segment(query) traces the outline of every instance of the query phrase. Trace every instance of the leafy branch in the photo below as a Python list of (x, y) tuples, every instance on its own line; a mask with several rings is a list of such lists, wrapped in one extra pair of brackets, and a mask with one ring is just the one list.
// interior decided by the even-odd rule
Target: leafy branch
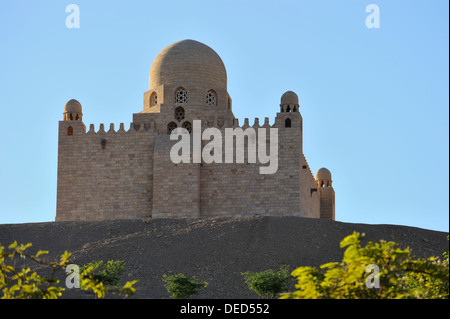
[[(60, 256), (59, 262), (45, 262), (40, 257), (49, 253), (48, 251), (40, 250), (34, 255), (28, 254), (27, 249), (33, 245), (30, 243), (19, 245), (16, 241), (8, 246), (8, 251), (0, 244), (0, 290), (2, 299), (58, 299), (66, 289), (59, 284), (59, 280), (55, 277), (58, 270), (65, 270), (71, 263), (70, 258), (72, 254), (66, 251)], [(128, 282), (121, 288), (116, 287), (112, 289), (108, 286), (105, 286), (93, 272), (94, 268), (93, 265), (83, 269), (80, 275), (81, 289), (87, 291), (91, 291), (95, 294), (97, 298), (104, 298), (107, 293), (120, 294), (128, 297), (134, 294), (135, 290), (133, 286), (137, 281)], [(18, 257), (25, 260), (29, 260), (35, 263), (52, 268), (52, 272), (50, 277), (44, 277), (33, 271), (29, 267), (18, 270), (14, 267), (14, 260)]]

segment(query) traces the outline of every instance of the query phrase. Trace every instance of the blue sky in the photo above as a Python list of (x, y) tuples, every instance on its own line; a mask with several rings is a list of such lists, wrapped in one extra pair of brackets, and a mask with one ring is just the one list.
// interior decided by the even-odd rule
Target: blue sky
[[(0, 223), (53, 222), (56, 212), (57, 133), (65, 102), (73, 97), (83, 104), (83, 121), (87, 126), (123, 122), (128, 127), (133, 115), (143, 109), (143, 94), (148, 88), (148, 77), (151, 64), (158, 53), (169, 44), (184, 39), (193, 39), (209, 45), (222, 57), (228, 73), (228, 90), (233, 100), (233, 113), (243, 123), (244, 118), (269, 118), (272, 124), (279, 109), (280, 96), (289, 89), (299, 94), (304, 132), (304, 152), (313, 172), (323, 166), (331, 170), (336, 194), (336, 219), (343, 222), (378, 224), (397, 224), (444, 231), (449, 229), (449, 2), (445, 0), (397, 1), (328, 0), (306, 1), (293, 0), (164, 1), (0, 0)], [(77, 4), (80, 10), (80, 29), (66, 28), (66, 5)], [(373, 3), (380, 7), (380, 28), (366, 28), (366, 6)]]

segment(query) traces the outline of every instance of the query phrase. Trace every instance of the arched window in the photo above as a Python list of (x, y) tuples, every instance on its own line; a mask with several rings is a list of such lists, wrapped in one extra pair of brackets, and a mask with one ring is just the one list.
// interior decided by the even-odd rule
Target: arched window
[(175, 113), (174, 116), (177, 121), (180, 122), (183, 120), (184, 120), (185, 116), (185, 112), (183, 108), (182, 107), (178, 107), (175, 109)]
[(206, 95), (206, 104), (209, 105), (216, 105), (217, 101), (217, 97), (215, 91), (213, 90), (209, 90)]
[(150, 97), (150, 107), (156, 106), (157, 104), (157, 96), (156, 92), (153, 92)]
[(288, 105), (286, 109), (286, 112), (291, 112), (291, 109), (289, 105)]
[(182, 126), (184, 128), (187, 130), (188, 130), (189, 134), (193, 133), (192, 132), (192, 126), (190, 122), (184, 122)]
[(167, 130), (168, 134), (172, 134), (171, 133), (175, 128), (177, 128), (177, 124), (174, 122), (170, 122), (167, 127)]
[(183, 88), (181, 87), (177, 89), (175, 93), (175, 103), (187, 103), (187, 91)]
[(70, 125), (67, 130), (67, 134), (68, 136), (72, 136), (73, 134), (73, 129)]
[(71, 112), (69, 118), (71, 120), (73, 120), (73, 116)]
[(75, 119), (78, 120), (79, 120), (79, 115), (77, 114)]
[(285, 121), (285, 127), (291, 127), (291, 121), (288, 117)]

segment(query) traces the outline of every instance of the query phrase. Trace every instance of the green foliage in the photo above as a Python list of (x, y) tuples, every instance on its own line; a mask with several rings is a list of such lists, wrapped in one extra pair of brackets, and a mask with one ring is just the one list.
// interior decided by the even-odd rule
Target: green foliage
[[(449, 257), (449, 252), (448, 251), (443, 253), (443, 257), (444, 259), (448, 259)], [(449, 242), (449, 235), (447, 235), (447, 239)]]
[[(434, 298), (448, 298), (449, 284), (449, 280), (439, 276), (435, 276), (431, 274), (426, 273), (408, 272), (404, 272), (405, 280), (403, 284), (405, 288), (416, 292), (417, 298), (425, 298), (429, 299)], [(443, 263), (447, 263), (448, 268), (449, 257), (449, 253), (445, 251), (442, 255)], [(422, 263), (426, 260), (421, 259)], [(447, 240), (449, 240), (449, 236), (447, 236)]]
[[(43, 255), (48, 254), (48, 251), (39, 251), (34, 255), (30, 255), (26, 251), (33, 244), (19, 245), (15, 242), (8, 247), (9, 252), (6, 251), (4, 247), (0, 245), (0, 295), (2, 299), (55, 299), (61, 296), (65, 289), (60, 283), (55, 275), (58, 270), (65, 270), (67, 266), (71, 264), (69, 259), (71, 255), (67, 250), (61, 256), (59, 262), (45, 262), (39, 258)], [(137, 281), (128, 282), (122, 287), (114, 290), (110, 289), (97, 279), (99, 278), (91, 272), (95, 269), (92, 265), (80, 271), (81, 289), (94, 292), (97, 298), (104, 298), (107, 292), (121, 294), (127, 296), (134, 294), (135, 290), (134, 285)], [(29, 267), (19, 270), (14, 267), (16, 256), (52, 268), (52, 275), (48, 278), (40, 275), (36, 272), (31, 271)]]
[(109, 285), (117, 287), (119, 283), (120, 277), (125, 271), (125, 265), (124, 261), (117, 261), (111, 260), (105, 263), (106, 262), (99, 260), (101, 261), (94, 261), (87, 264), (81, 267), (80, 268), (80, 273), (90, 268), (90, 272), (96, 281), (101, 282), (105, 285)]
[(244, 276), (245, 281), (250, 289), (257, 293), (260, 296), (264, 298), (273, 298), (279, 294), (287, 291), (289, 287), (291, 277), (289, 271), (289, 266), (282, 266), (278, 271), (271, 269), (261, 272), (245, 272), (240, 274)]
[(188, 277), (181, 273), (170, 276), (168, 276), (165, 273), (163, 276), (163, 281), (165, 282), (165, 286), (168, 292), (171, 293), (171, 298), (178, 299), (186, 299), (195, 294), (197, 294), (200, 289), (206, 287), (209, 283), (199, 280), (195, 277)]
[[(294, 270), (291, 275), (297, 278), (296, 291), (282, 295), (283, 299), (291, 298), (300, 299), (338, 299), (347, 298), (351, 299), (430, 298), (448, 298), (449, 292), (449, 269), (448, 256), (442, 260), (436, 257), (413, 260), (410, 249), (401, 250), (396, 243), (381, 241), (377, 243), (369, 242), (365, 247), (361, 247), (360, 240), (364, 235), (355, 232), (342, 240), (340, 244), (341, 248), (346, 248), (342, 263), (333, 262), (322, 265), (320, 270), (312, 267), (301, 267)], [(366, 265), (377, 265), (379, 269), (379, 288), (370, 288), (366, 285), (368, 276), (374, 276), (366, 271)]]

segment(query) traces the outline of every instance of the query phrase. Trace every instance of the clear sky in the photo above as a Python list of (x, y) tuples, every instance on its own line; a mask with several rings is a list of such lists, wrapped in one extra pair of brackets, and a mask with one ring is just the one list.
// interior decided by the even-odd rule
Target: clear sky
[[(143, 94), (148, 88), (148, 75), (153, 59), (167, 45), (183, 39), (193, 39), (209, 45), (222, 57), (228, 73), (228, 91), (232, 98), (234, 115), (241, 121), (269, 117), (271, 125), (279, 109), (281, 95), (289, 89), (299, 94), (304, 132), (304, 152), (313, 172), (323, 166), (331, 170), (336, 194), (336, 220), (355, 223), (382, 224), (397, 224), (444, 231), (449, 229), (449, 6), (448, 0), (395, 1), (369, 0), (275, 0), (168, 1), (0, 0), (0, 223), (53, 222), (56, 212), (57, 156), (57, 133), (65, 102), (74, 97), (81, 102), (86, 126), (124, 122), (127, 129), (133, 114), (143, 110)], [(80, 28), (66, 28), (66, 7), (74, 3), (80, 8)], [(373, 3), (379, 6), (380, 28), (366, 28), (366, 7)]]

